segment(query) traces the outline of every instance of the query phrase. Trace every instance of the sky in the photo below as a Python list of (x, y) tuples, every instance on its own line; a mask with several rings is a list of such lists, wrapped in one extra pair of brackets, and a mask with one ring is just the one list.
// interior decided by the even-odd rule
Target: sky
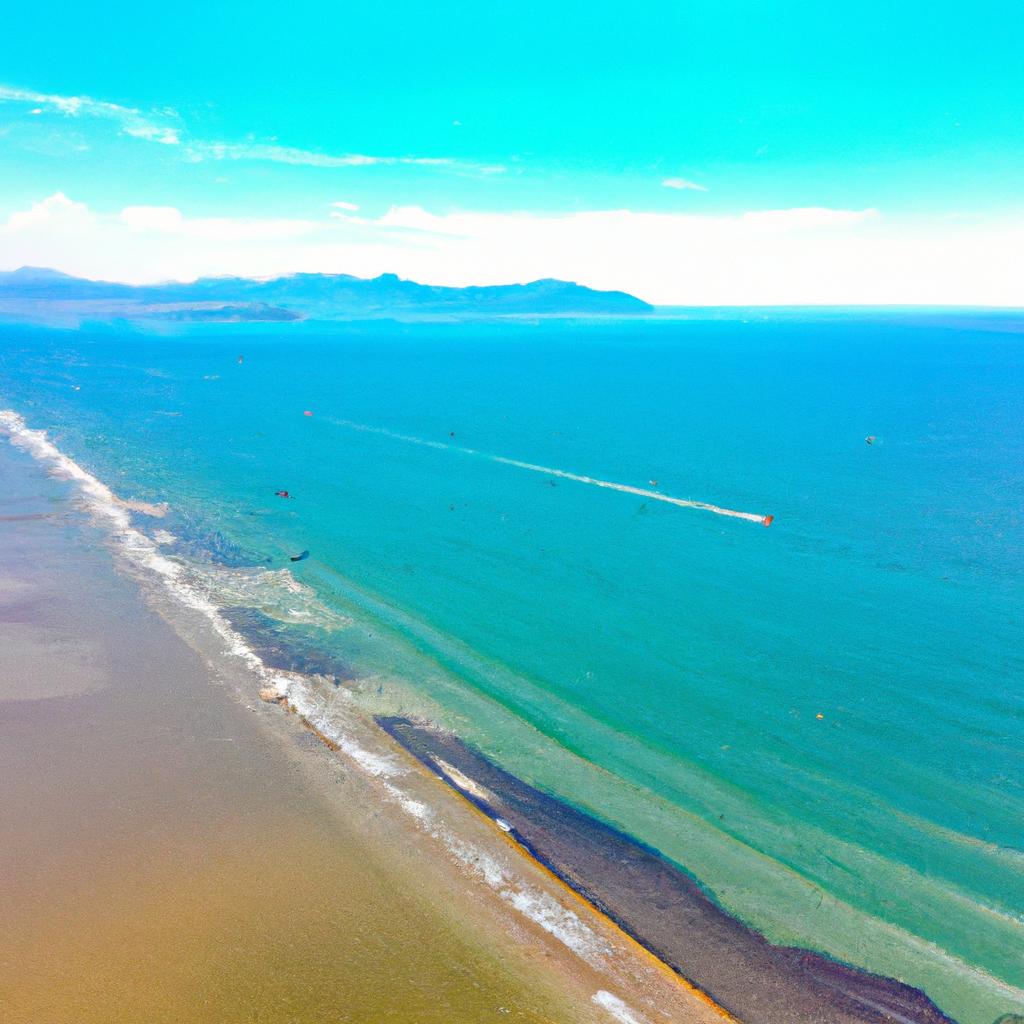
[(0, 38), (0, 270), (38, 264), (93, 278), (148, 281), (228, 273), (263, 276), (300, 271), (393, 273), (434, 284), (483, 284), (559, 277), (595, 287), (625, 289), (659, 304), (947, 303), (1024, 305), (1024, 59), (1024, 5), (1017, 0), (830, 3), (727, 0), (699, 3), (522, 2), (505, 4), (349, 2), (128, 4), (115, 0), (103, 5), (8, 5)]

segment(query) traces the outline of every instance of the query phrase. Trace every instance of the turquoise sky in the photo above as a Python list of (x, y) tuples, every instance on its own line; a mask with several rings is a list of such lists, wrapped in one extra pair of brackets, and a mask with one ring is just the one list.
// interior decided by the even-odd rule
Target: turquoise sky
[[(284, 6), (258, 1), (242, 4), (7, 5), (0, 44), (0, 217), (59, 191), (97, 210), (170, 205), (193, 216), (320, 218), (331, 202), (346, 201), (377, 217), (393, 206), (416, 205), (439, 215), (458, 210), (556, 212), (610, 209), (712, 215), (802, 207), (871, 210), (915, 224), (930, 218), (1014, 217), (1024, 214), (1024, 3), (932, 3), (667, 3), (365, 4), (296, 2)], [(330, 159), (349, 155), (448, 161), (330, 165)], [(79, 97), (130, 111), (82, 107), (71, 113), (56, 101)]]

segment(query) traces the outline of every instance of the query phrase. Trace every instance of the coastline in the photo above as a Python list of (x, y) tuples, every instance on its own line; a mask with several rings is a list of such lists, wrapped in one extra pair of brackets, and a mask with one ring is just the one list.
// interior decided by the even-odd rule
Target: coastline
[[(274, 1019), (369, 1019), (401, 1009), (420, 1020), (711, 1021), (723, 1018), (521, 855), (491, 823), (483, 821), (369, 724), (351, 719), (349, 732), (329, 745), (316, 741), (300, 719), (256, 698), (261, 678), (252, 660), (230, 650), (200, 611), (145, 578), (123, 509), (112, 503), (105, 535), (95, 530), (102, 485), (84, 475), (69, 485), (3, 444), (0, 459), (5, 481), (3, 630), (20, 659), (5, 678), (0, 721), (6, 735), (5, 819), (19, 824), (5, 832), (5, 906), (10, 909), (0, 990), (16, 1021), (250, 1019), (254, 1006)], [(113, 542), (109, 522), (119, 522), (123, 533)]]
[[(155, 609), (198, 653), (277, 741), (283, 729), (316, 734), (336, 760), (358, 769), (361, 803), (389, 825), (379, 837), (381, 849), (394, 849), (396, 842), (429, 849), (444, 884), (471, 879), (477, 911), (487, 903), (486, 943), (510, 934), (547, 948), (544, 956), (576, 1008), (583, 1005), (599, 1019), (697, 1021), (731, 1019), (721, 1003), (752, 1024), (778, 1020), (777, 1007), (792, 1009), (791, 1021), (818, 1020), (821, 1012), (833, 1013), (829, 1020), (940, 1022), (951, 1021), (914, 988), (834, 962), (806, 950), (770, 948), (795, 962), (785, 971), (758, 954), (771, 944), (705, 899), (726, 938), (697, 936), (695, 949), (707, 960), (721, 957), (728, 961), (726, 987), (695, 976), (693, 962), (655, 939), (591, 890), (586, 876), (576, 882), (537, 847), (499, 829), (493, 807), (474, 799), (475, 812), (465, 803), (466, 791), (387, 725), (391, 740), (350, 698), (345, 687), (324, 686), (319, 674), (345, 677), (345, 665), (318, 661), (318, 651), (299, 652), (259, 643), (267, 622), (251, 621), (254, 609), (224, 606), (191, 582), (145, 533), (136, 528), (132, 512), (150, 515), (149, 509), (123, 500), (56, 449), (41, 431), (28, 430), (19, 416), (5, 412), (0, 419), (16, 446), (27, 449), (51, 473), (74, 481), (100, 534), (119, 566)], [(476, 768), (495, 769), (514, 787), (531, 788), (491, 765), (451, 734), (436, 734), (460, 756), (479, 759)], [(549, 797), (561, 825), (572, 826), (573, 815), (588, 819), (587, 830), (600, 823)], [(268, 689), (275, 701), (260, 706), (255, 694)], [(864, 999), (848, 1000), (851, 977)], [(638, 850), (650, 850), (617, 831), (608, 829)], [(282, 703), (297, 715), (282, 715), (274, 703)], [(675, 925), (693, 929), (695, 923), (680, 918)], [(670, 919), (655, 922), (656, 928), (673, 927)], [(294, 582), (297, 604), (304, 588)], [(406, 887), (422, 890), (422, 878)]]

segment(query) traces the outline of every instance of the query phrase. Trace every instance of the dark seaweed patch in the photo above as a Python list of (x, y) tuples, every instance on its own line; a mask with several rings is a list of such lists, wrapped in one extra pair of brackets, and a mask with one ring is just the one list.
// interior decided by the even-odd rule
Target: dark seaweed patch
[[(265, 553), (244, 548), (231, 540), (220, 530), (206, 526), (199, 518), (188, 509), (180, 509), (173, 506), (161, 526), (176, 536), (174, 551), (199, 563), (205, 561), (230, 568), (242, 568), (266, 565), (274, 560)], [(151, 520), (141, 519), (147, 528), (151, 525)]]
[(893, 979), (879, 976), (805, 949), (778, 946), (722, 909), (695, 879), (656, 851), (617, 829), (518, 779), (454, 736), (398, 717), (379, 717), (379, 725), (429, 768), (457, 789), (437, 760), (443, 760), (489, 792), (490, 800), (463, 794), (488, 815), (509, 822), (514, 837), (538, 860), (599, 909), (656, 956), (746, 1024), (955, 1024), (922, 991)]
[(256, 609), (248, 607), (233, 607), (222, 610), (222, 614), (236, 631), (240, 633), (268, 668), (310, 675), (318, 675), (331, 678), (337, 686), (353, 675), (351, 668), (342, 660), (322, 649), (322, 638), (307, 634), (299, 627), (274, 620)]

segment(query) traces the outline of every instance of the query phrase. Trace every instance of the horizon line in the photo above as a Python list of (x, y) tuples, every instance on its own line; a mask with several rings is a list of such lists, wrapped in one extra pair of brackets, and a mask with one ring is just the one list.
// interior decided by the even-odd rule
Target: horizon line
[[(944, 310), (1024, 312), (1024, 302), (1018, 305), (1009, 304), (884, 302), (730, 303), (702, 303), (664, 304), (654, 303), (622, 288), (598, 288), (565, 278), (543, 277), (526, 280), (506, 281), (483, 284), (474, 283), (457, 285), (443, 284), (417, 280), (386, 271), (372, 277), (365, 277), (341, 271), (293, 271), (267, 276), (250, 276), (232, 273), (201, 275), (189, 279), (165, 278), (142, 282), (132, 282), (107, 278), (84, 277), (50, 266), (23, 264), (12, 269), (0, 269), (0, 274), (13, 274), (22, 271), (47, 271), (73, 279), (100, 284), (114, 284), (135, 289), (167, 284), (189, 285), (200, 281), (236, 278), (243, 281), (266, 282), (301, 276), (330, 277), (346, 277), (359, 281), (371, 282), (384, 277), (393, 277), (400, 281), (419, 285), (457, 290), (472, 288), (523, 286), (551, 281), (575, 286), (598, 292), (623, 294), (644, 302), (654, 311), (689, 310), (791, 310), (860, 310), (899, 311)], [(627, 315), (631, 318), (650, 316), (650, 313), (637, 312), (629, 314), (591, 314), (603, 316)], [(36, 301), (86, 301), (79, 299), (43, 298)]]

